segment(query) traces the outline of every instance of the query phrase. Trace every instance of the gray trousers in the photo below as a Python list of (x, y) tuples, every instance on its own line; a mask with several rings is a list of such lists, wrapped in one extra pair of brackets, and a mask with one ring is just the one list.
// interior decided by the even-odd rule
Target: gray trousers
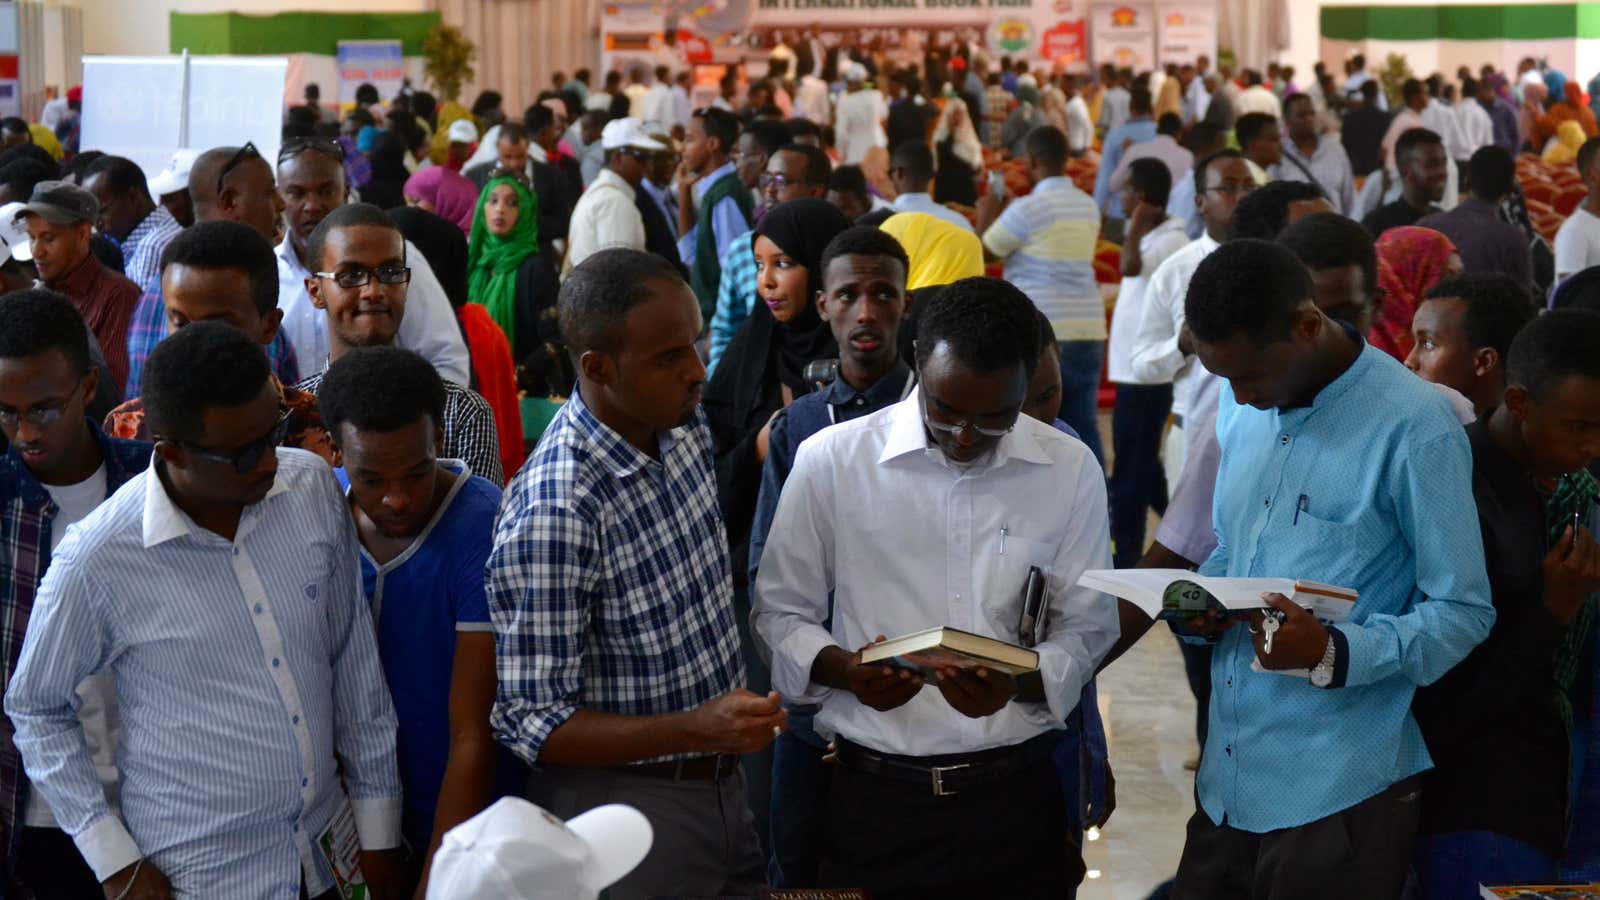
[(526, 798), (565, 820), (590, 809), (613, 802), (635, 807), (648, 818), (654, 833), (652, 848), (642, 863), (606, 893), (611, 900), (641, 900), (664, 895), (710, 896), (748, 894), (765, 885), (765, 868), (742, 773), (738, 770), (718, 784), (707, 781), (674, 781), (666, 778), (631, 774), (622, 769), (592, 769), (545, 767), (533, 770), (527, 782)]

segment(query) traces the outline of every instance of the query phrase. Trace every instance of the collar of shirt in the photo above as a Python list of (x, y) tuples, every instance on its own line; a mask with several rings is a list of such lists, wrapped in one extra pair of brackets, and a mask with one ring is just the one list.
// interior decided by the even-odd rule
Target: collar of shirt
[(897, 360), (894, 368), (863, 392), (855, 390), (842, 376), (834, 379), (825, 392), (825, 401), (831, 406), (849, 406), (853, 404), (876, 409), (885, 407), (904, 398), (908, 389), (911, 371), (903, 360)]
[(312, 272), (303, 264), (295, 251), (287, 233), (282, 241), (274, 248), (278, 258), (286, 263), (292, 274), (304, 278), (310, 277)]
[(662, 459), (656, 460), (635, 447), (598, 419), (582, 400), (581, 389), (574, 389), (566, 404), (576, 430), (584, 436), (616, 477), (622, 478), (653, 467), (659, 469), (665, 464), (668, 456), (680, 441), (680, 428), (657, 432), (658, 450)]
[[(900, 457), (920, 451), (947, 466), (956, 467), (944, 457), (943, 453), (929, 435), (924, 420), (923, 401), (920, 388), (914, 388), (908, 397), (892, 407), (890, 432), (877, 462), (881, 465), (889, 463)], [(993, 452), (968, 468), (975, 470), (997, 469), (1012, 460), (1043, 465), (1049, 464), (1052, 460), (1031, 434), (1014, 428), (998, 441)]]
[(694, 190), (697, 201), (719, 180), (726, 175), (735, 171), (734, 163), (729, 161), (711, 172), (695, 183)]
[[(191, 518), (179, 508), (169, 495), (159, 475), (161, 463), (152, 463), (145, 472), (146, 481), (142, 523), (143, 545), (148, 549), (173, 539), (192, 534), (196, 529)], [(251, 506), (256, 506), (288, 491), (282, 479), (275, 478), (273, 484), (262, 501)], [(243, 535), (249, 512), (249, 507), (241, 519), (238, 537)]]
[[(0, 498), (10, 495), (20, 497), (25, 503), (34, 504), (49, 502), (50, 495), (12, 446), (0, 458)], [(106, 473), (108, 495), (137, 472), (134, 466), (138, 453), (124, 450), (140, 446), (132, 441), (113, 441), (93, 420), (85, 419), (101, 451)], [(143, 452), (148, 459), (148, 445), (144, 445)]]
[(1054, 190), (1062, 189), (1068, 187), (1076, 187), (1075, 183), (1068, 177), (1063, 175), (1049, 177), (1037, 183), (1031, 193), (1037, 193)]
[(607, 187), (623, 191), (627, 194), (630, 200), (633, 196), (632, 186), (621, 176), (609, 168), (602, 168), (590, 184), (585, 192), (586, 195), (598, 187)]
[(1304, 423), (1315, 411), (1335, 403), (1354, 385), (1360, 382), (1377, 357), (1367, 352), (1369, 348), (1364, 338), (1349, 325), (1341, 322), (1339, 326), (1346, 335), (1357, 343), (1358, 351), (1354, 361), (1341, 373), (1319, 391), (1308, 406), (1289, 409), (1278, 408), (1275, 412), (1279, 421), (1288, 429)]
[[(1148, 247), (1153, 247), (1156, 241), (1160, 240), (1170, 232), (1182, 232), (1184, 228), (1184, 221), (1176, 216), (1168, 215), (1163, 221), (1153, 228), (1141, 238), (1140, 243), (1141, 251)], [(1146, 266), (1145, 275), (1152, 274), (1157, 267)], [(1204, 239), (1209, 240), (1209, 235), (1202, 235)]]
[(81, 298), (91, 296), (104, 268), (92, 252), (86, 254), (84, 261), (69, 273), (46, 285), (50, 289), (74, 298)]

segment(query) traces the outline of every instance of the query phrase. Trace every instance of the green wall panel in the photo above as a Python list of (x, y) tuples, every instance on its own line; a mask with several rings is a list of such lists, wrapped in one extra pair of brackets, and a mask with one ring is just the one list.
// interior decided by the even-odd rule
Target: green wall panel
[(1544, 40), (1600, 37), (1600, 3), (1564, 4), (1449, 5), (1429, 6), (1324, 6), (1320, 12), (1321, 36), (1334, 40), (1357, 41), (1369, 39), (1391, 41), (1426, 40)]
[(237, 13), (189, 14), (174, 12), (170, 14), (170, 52), (177, 53), (186, 48), (195, 54), (276, 55), (302, 53), (335, 55), (337, 41), (397, 39), (402, 42), (404, 55), (421, 56), (421, 44), (429, 29), (440, 22), (440, 13), (392, 13), (370, 14), (294, 12), (262, 16)]

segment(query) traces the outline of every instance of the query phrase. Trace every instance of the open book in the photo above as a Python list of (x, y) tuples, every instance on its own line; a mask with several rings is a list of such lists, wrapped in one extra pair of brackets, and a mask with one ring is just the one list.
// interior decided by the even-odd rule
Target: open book
[(1600, 900), (1600, 883), (1594, 884), (1544, 885), (1480, 886), (1480, 897), (1484, 900)]
[(1185, 569), (1146, 569), (1087, 570), (1078, 580), (1078, 585), (1126, 599), (1152, 618), (1187, 619), (1211, 609), (1226, 611), (1244, 611), (1268, 607), (1261, 595), (1267, 592), (1278, 592), (1308, 610), (1321, 621), (1334, 623), (1345, 621), (1359, 596), (1355, 590), (1307, 581), (1279, 578), (1234, 578), (1205, 576)]
[(931, 629), (899, 637), (869, 647), (862, 651), (862, 663), (882, 663), (918, 671), (931, 678), (936, 667), (941, 666), (969, 669), (981, 667), (1014, 676), (1037, 670), (1040, 658), (1036, 651), (995, 639), (952, 628)]

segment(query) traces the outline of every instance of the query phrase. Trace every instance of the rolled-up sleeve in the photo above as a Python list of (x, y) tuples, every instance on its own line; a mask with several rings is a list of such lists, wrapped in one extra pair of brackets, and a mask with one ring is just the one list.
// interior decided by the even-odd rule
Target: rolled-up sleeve
[(837, 643), (822, 623), (829, 617), (829, 595), (834, 587), (834, 503), (832, 474), (827, 456), (817, 452), (814, 442), (801, 445), (794, 467), (781, 492), (756, 579), (751, 630), (772, 654), (772, 685), (790, 702), (821, 703), (832, 691), (811, 681), (811, 669), (819, 652)]

